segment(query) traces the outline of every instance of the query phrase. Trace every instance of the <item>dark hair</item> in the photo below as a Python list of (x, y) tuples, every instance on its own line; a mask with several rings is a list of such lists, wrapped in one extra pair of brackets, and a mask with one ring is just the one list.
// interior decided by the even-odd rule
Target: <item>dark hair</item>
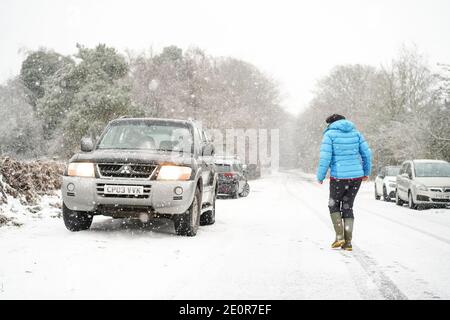
[(334, 114), (330, 116), (325, 120), (327, 124), (330, 124), (336, 121), (346, 119), (343, 115), (338, 114)]

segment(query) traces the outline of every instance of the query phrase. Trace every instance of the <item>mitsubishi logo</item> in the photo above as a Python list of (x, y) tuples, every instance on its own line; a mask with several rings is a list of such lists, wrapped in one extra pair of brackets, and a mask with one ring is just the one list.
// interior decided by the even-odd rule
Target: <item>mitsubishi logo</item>
[(125, 165), (121, 167), (120, 172), (122, 174), (130, 174), (131, 172), (131, 168), (127, 165)]

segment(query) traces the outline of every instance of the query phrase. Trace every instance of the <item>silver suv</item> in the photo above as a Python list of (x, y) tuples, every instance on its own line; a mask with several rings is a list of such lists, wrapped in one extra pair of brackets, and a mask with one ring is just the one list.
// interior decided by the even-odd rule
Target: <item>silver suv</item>
[(201, 128), (191, 121), (143, 118), (126, 118), (110, 121), (96, 144), (90, 139), (83, 139), (81, 143), (81, 153), (75, 154), (70, 160), (63, 178), (62, 188), (63, 206), (63, 215), (65, 226), (72, 231), (86, 230), (90, 227), (94, 215), (105, 215), (117, 218), (136, 217), (145, 222), (154, 217), (164, 217), (173, 218), (176, 233), (180, 235), (195, 236), (199, 225), (209, 225), (215, 223), (215, 203), (218, 183), (214, 162), (214, 147)]
[(411, 209), (416, 209), (419, 207), (445, 207), (450, 204), (450, 163), (439, 160), (412, 160), (403, 162), (400, 172), (396, 179), (397, 186), (396, 193), (396, 201), (397, 205), (402, 205), (406, 202)]

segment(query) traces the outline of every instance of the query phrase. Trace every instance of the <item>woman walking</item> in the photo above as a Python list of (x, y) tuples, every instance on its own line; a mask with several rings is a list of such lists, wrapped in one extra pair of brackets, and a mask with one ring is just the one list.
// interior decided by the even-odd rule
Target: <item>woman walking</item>
[(326, 119), (327, 127), (324, 132), (322, 143), (320, 149), (320, 158), (317, 173), (317, 180), (321, 185), (326, 176), (328, 169), (330, 169), (330, 194), (328, 207), (329, 207), (331, 218), (336, 234), (335, 240), (331, 246), (333, 248), (340, 248), (350, 251), (352, 250), (352, 237), (354, 217), (353, 212), (353, 203), (360, 187), (362, 181), (367, 181), (371, 171), (371, 151), (362, 134), (357, 130), (352, 122), (346, 120), (344, 116), (338, 114), (334, 114)]

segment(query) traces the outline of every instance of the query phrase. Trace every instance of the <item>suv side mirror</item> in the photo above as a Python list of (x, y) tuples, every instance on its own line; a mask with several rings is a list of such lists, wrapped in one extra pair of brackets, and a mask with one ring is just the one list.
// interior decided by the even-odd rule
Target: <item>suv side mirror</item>
[(83, 138), (81, 141), (81, 151), (84, 152), (91, 152), (94, 148), (94, 144), (91, 138)]

